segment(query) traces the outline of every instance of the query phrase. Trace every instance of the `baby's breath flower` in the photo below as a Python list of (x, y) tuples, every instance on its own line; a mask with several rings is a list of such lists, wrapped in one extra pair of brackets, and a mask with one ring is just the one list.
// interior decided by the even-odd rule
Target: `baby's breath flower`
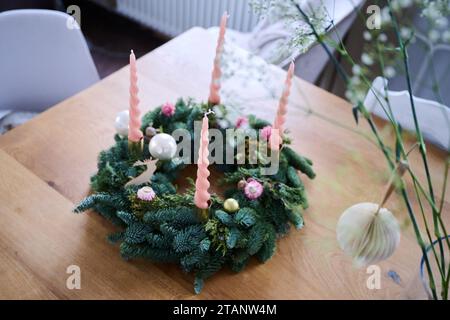
[(447, 27), (448, 25), (448, 19), (445, 17), (441, 17), (435, 21), (437, 27), (442, 29)]
[(387, 35), (385, 33), (381, 33), (378, 37), (378, 40), (381, 42), (386, 42), (388, 39)]
[(432, 31), (431, 29), (428, 35), (430, 41), (434, 43), (438, 42), (440, 37), (440, 33), (436, 30), (433, 29)]
[(400, 3), (401, 2), (397, 0), (393, 0), (392, 2), (391, 0), (391, 5), (393, 10), (396, 11), (400, 10), (401, 6)]
[(441, 17), (441, 13), (439, 10), (438, 6), (434, 2), (430, 2), (427, 7), (423, 10), (422, 14), (429, 19), (434, 21), (439, 18)]
[(389, 7), (384, 7), (381, 11), (381, 23), (384, 24), (389, 24), (391, 22), (391, 18), (389, 10)]
[(402, 27), (400, 31), (401, 36), (403, 39), (407, 39), (411, 38), (412, 34), (412, 30), (411, 29), (406, 27)]
[(370, 66), (371, 64), (372, 66), (374, 62), (372, 58), (369, 54), (365, 53), (363, 53), (361, 57), (361, 61), (366, 65)]
[(448, 30), (447, 30), (443, 32), (442, 36), (442, 40), (445, 42), (450, 43), (450, 31)]
[(396, 71), (394, 67), (390, 66), (389, 66), (384, 69), (384, 74), (387, 78), (391, 78), (395, 77), (396, 73)]
[(353, 92), (350, 90), (346, 90), (345, 92), (345, 96), (348, 100), (352, 101), (353, 97)]
[(360, 66), (356, 64), (352, 67), (352, 71), (354, 75), (360, 75), (362, 73), (362, 69), (361, 66)]
[(411, 6), (413, 4), (413, 0), (399, 0), (399, 3), (402, 8), (407, 8)]
[(361, 82), (361, 81), (360, 77), (355, 75), (356, 76), (353, 76), (350, 80), (351, 84), (356, 85), (360, 84)]

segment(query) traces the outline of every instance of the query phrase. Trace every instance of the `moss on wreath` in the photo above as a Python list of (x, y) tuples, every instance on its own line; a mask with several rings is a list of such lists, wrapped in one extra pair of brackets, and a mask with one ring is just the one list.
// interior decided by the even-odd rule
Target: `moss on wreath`
[[(297, 173), (297, 169), (310, 178), (314, 178), (311, 160), (301, 156), (287, 146), (289, 140), (285, 138), (280, 155), (280, 166), (276, 175), (266, 176), (261, 174), (262, 165), (216, 165), (217, 169), (225, 173), (220, 183), (230, 186), (225, 192), (225, 198), (233, 198), (238, 201), (240, 208), (236, 213), (228, 213), (223, 207), (223, 200), (216, 195), (212, 196), (208, 222), (200, 221), (194, 202), (194, 183), (183, 193), (177, 193), (176, 180), (186, 165), (175, 160), (158, 161), (157, 170), (149, 182), (140, 186), (124, 186), (130, 179), (140, 174), (146, 168), (133, 166), (136, 160), (151, 158), (148, 149), (148, 138), (144, 142), (144, 152), (141, 159), (130, 159), (128, 153), (128, 139), (115, 135), (115, 144), (111, 148), (100, 153), (98, 161), (98, 171), (91, 179), (92, 195), (87, 197), (74, 209), (75, 213), (93, 209), (119, 227), (121, 231), (109, 236), (111, 242), (120, 242), (120, 254), (126, 259), (145, 258), (158, 262), (178, 263), (183, 270), (195, 274), (194, 288), (196, 293), (200, 292), (204, 284), (204, 280), (226, 266), (237, 272), (242, 270), (253, 255), (263, 262), (271, 258), (276, 249), (276, 241), (278, 237), (287, 233), (291, 224), (299, 230), (303, 225), (302, 211), (308, 206), (304, 185)], [(195, 121), (200, 121), (208, 105), (180, 99), (176, 104), (175, 113), (170, 117), (164, 116), (159, 107), (143, 116), (142, 131), (150, 126), (166, 133), (170, 133), (180, 128), (189, 130), (193, 136)], [(242, 190), (237, 187), (238, 181), (250, 179), (254, 179), (263, 185), (263, 193), (255, 200), (248, 199)], [(144, 185), (150, 185), (157, 195), (152, 201), (142, 201), (136, 195), (137, 190)], [(265, 121), (249, 115), (249, 127), (258, 130), (269, 124)], [(221, 119), (213, 114), (210, 119), (210, 128), (219, 128), (218, 123)]]

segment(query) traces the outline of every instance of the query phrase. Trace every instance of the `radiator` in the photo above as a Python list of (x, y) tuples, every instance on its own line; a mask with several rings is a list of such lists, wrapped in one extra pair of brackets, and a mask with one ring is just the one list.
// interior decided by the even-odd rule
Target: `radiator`
[(256, 25), (258, 18), (248, 4), (250, 0), (117, 0), (116, 6), (116, 10), (120, 13), (128, 17), (169, 36), (174, 37), (192, 27), (197, 26), (208, 28), (212, 26), (217, 26), (224, 11), (228, 11), (230, 18), (228, 22), (228, 28), (244, 32), (249, 32)]

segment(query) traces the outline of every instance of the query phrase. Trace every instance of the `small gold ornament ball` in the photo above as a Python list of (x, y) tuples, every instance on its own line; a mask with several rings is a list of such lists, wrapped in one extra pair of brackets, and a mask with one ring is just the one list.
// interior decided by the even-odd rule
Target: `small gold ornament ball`
[(228, 212), (233, 213), (239, 210), (239, 204), (236, 199), (230, 198), (228, 199), (226, 199), (223, 205), (225, 210)]

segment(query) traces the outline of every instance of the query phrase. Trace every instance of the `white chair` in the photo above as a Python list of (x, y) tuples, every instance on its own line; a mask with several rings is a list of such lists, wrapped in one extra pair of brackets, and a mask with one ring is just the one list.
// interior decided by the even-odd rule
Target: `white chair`
[(40, 112), (86, 88), (98, 81), (99, 77), (85, 40), (78, 26), (71, 16), (57, 11), (26, 9), (0, 12), (0, 119), (12, 112), (20, 112), (33, 113)]
[[(369, 90), (364, 102), (366, 108), (374, 114), (387, 120), (388, 118), (382, 107), (388, 110), (388, 105), (385, 98), (388, 97), (395, 120), (400, 124), (402, 128), (414, 132), (415, 129), (410, 101), (410, 96), (408, 91), (394, 91), (386, 90), (388, 84), (387, 80), (381, 77), (377, 77), (372, 84), (372, 90)], [(415, 105), (418, 122), (425, 139), (445, 150), (450, 150), (450, 109), (447, 107), (434, 101), (415, 97), (413, 97)]]

